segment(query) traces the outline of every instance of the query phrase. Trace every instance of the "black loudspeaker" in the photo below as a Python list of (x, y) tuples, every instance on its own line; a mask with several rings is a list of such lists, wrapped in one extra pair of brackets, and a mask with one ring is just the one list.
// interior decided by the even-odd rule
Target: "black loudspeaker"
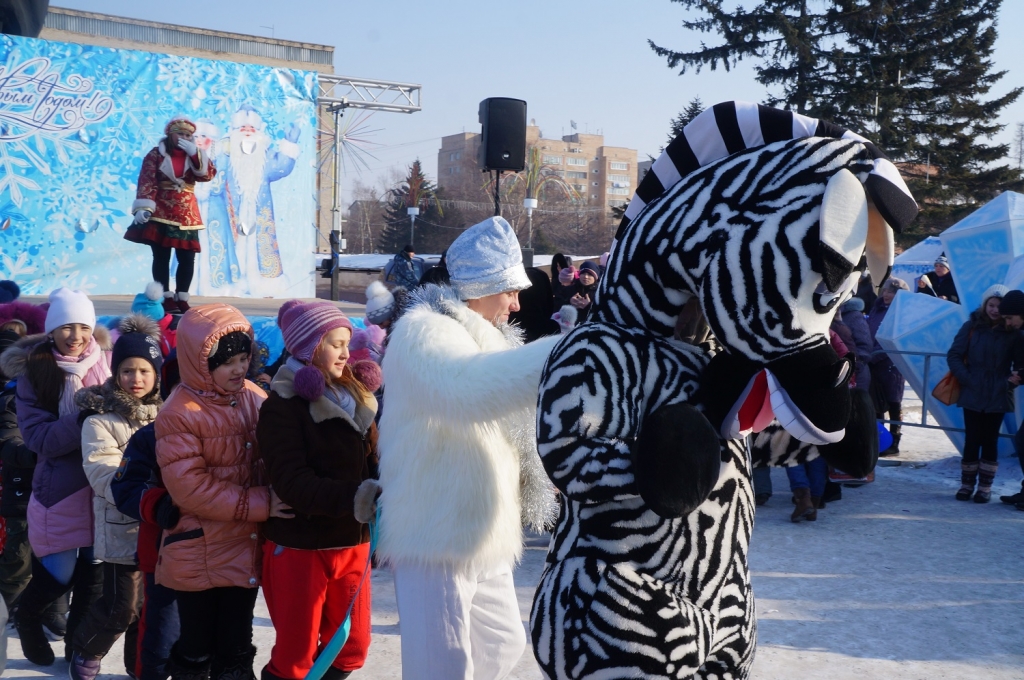
[(507, 98), (487, 98), (480, 103), (479, 118), (482, 128), (480, 164), (483, 170), (520, 171), (525, 168), (527, 112), (527, 103), (522, 100)]

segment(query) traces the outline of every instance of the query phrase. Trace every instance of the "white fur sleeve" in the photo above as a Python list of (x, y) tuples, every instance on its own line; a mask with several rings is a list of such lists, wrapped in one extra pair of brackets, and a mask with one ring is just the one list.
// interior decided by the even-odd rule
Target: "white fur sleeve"
[(443, 412), (455, 414), (460, 418), (473, 422), (484, 422), (506, 417), (514, 409), (535, 406), (542, 369), (559, 336), (546, 337), (520, 347), (501, 351), (480, 352), (457, 322), (447, 319), (438, 322), (435, 314), (433, 319), (404, 318), (394, 331), (382, 364), (385, 385), (399, 385), (396, 389), (425, 404), (431, 404)]

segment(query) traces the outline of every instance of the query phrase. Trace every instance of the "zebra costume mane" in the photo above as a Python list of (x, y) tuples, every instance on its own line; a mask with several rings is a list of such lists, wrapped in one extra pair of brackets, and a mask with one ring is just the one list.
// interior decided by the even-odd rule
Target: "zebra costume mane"
[[(840, 360), (828, 342), (828, 329), (838, 305), (850, 298), (865, 267), (880, 286), (892, 268), (894, 229), (903, 229), (918, 209), (895, 168), (868, 140), (823, 121), (743, 102), (728, 102), (703, 112), (672, 142), (641, 183), (618, 232), (588, 320), (566, 335), (551, 354), (542, 374), (537, 419), (538, 449), (546, 471), (561, 493), (559, 517), (531, 614), (532, 639), (538, 663), (548, 678), (746, 678), (757, 637), (746, 557), (753, 517), (750, 459), (743, 438), (777, 420), (793, 439), (808, 444), (837, 467), (855, 474), (873, 468), (877, 451), (863, 445), (874, 424), (861, 399), (850, 399), (850, 362)], [(672, 338), (689, 301), (697, 302), (723, 351), (714, 355), (682, 350)]]

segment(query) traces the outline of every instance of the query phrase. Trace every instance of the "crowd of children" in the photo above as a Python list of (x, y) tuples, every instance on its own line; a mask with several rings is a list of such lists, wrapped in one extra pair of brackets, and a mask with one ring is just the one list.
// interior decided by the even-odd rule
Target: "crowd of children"
[[(3, 596), (0, 618), (10, 609), (25, 657), (37, 666), (55, 663), (50, 640), (63, 637), (72, 680), (93, 680), (101, 671), (102, 659), (123, 636), (125, 673), (138, 680), (254, 679), (253, 613), (260, 585), (278, 634), (264, 680), (305, 678), (320, 650), (351, 612), (350, 638), (324, 678), (339, 680), (363, 665), (370, 639), (369, 529), (355, 505), (372, 506), (378, 486), (365, 482), (377, 477), (376, 418), (383, 330), (372, 326), (353, 343), (354, 324), (331, 303), (288, 301), (277, 316), (287, 355), (271, 378), (265, 371), (266, 350), (258, 345), (248, 319), (228, 304), (202, 305), (172, 319), (157, 296), (141, 293), (111, 333), (99, 321), (86, 293), (60, 287), (40, 307), (17, 302), (17, 287), (1, 307), (28, 318), (0, 322), (0, 512), (0, 592)], [(271, 394), (250, 380), (254, 369)], [(7, 282), (1, 282), (0, 293), (12, 293)]]

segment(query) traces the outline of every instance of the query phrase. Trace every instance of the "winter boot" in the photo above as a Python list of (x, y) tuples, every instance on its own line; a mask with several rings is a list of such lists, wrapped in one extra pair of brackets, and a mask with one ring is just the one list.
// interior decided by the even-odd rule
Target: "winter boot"
[(257, 649), (251, 645), (248, 649), (240, 652), (230, 657), (215, 659), (211, 673), (211, 680), (256, 680), (253, 670), (253, 663)]
[(175, 293), (175, 298), (177, 302), (177, 306), (181, 313), (183, 314), (189, 310), (190, 306), (188, 303), (190, 296), (188, 292), (179, 292), (181, 291)]
[(167, 671), (171, 680), (210, 680), (211, 656), (206, 656), (199, 659), (190, 659), (179, 654), (175, 646), (171, 649), (170, 657), (167, 663)]
[(791, 522), (798, 523), (802, 520), (815, 521), (817, 512), (811, 497), (809, 489), (805, 488), (800, 488), (792, 491), (796, 502), (796, 506), (791, 516)]
[(165, 291), (163, 294), (163, 306), (165, 313), (172, 314), (180, 314), (181, 312), (178, 301), (175, 298), (175, 293), (172, 291)]
[(837, 501), (842, 499), (842, 485), (836, 482), (829, 480), (826, 483), (824, 492), (821, 498), (823, 503)]
[(989, 503), (991, 496), (991, 489), (998, 467), (998, 462), (992, 462), (983, 460), (979, 462), (979, 473), (978, 488), (973, 499), (975, 503)]
[(35, 665), (48, 666), (54, 663), (54, 655), (43, 627), (42, 619), (48, 607), (56, 600), (65, 596), (70, 588), (56, 580), (34, 555), (31, 557), (33, 577), (19, 598), (15, 623), (25, 658)]
[(94, 680), (100, 672), (101, 666), (101, 657), (88, 656), (75, 652), (72, 657), (69, 668), (69, 672), (70, 680)]
[(1022, 489), (1018, 494), (1000, 496), (1000, 502), (1011, 505), (1024, 504), (1024, 482), (1022, 482)]
[(96, 564), (80, 558), (75, 567), (73, 579), (74, 587), (70, 604), (65, 637), (65, 660), (71, 662), (74, 651), (71, 643), (74, 637), (75, 629), (86, 617), (93, 604), (102, 597), (103, 591), (104, 570), (102, 563)]
[(811, 499), (813, 504), (816, 509), (823, 509), (827, 506), (820, 496), (812, 496)]
[(962, 484), (955, 496), (957, 500), (964, 501), (970, 500), (973, 493), (978, 474), (979, 466), (979, 462), (961, 462), (961, 480)]
[(68, 599), (66, 594), (62, 597), (58, 598), (47, 608), (42, 617), (42, 623), (51, 641), (56, 641), (61, 640), (65, 637), (67, 628), (68, 606)]

